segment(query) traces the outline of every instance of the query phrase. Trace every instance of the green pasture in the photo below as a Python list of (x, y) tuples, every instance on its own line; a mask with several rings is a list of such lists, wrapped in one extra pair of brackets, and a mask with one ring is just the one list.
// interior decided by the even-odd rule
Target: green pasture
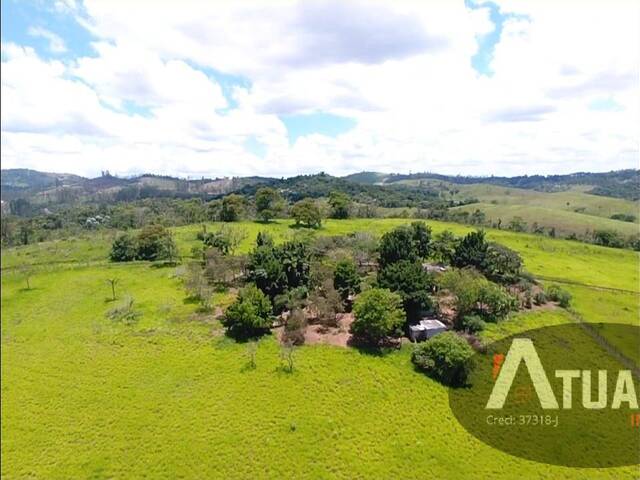
[[(293, 374), (282, 370), (278, 345), (273, 337), (265, 337), (258, 345), (255, 370), (248, 367), (247, 346), (227, 338), (218, 322), (187, 300), (176, 267), (159, 267), (148, 263), (110, 264), (106, 259), (114, 233), (101, 233), (77, 239), (2, 250), (2, 478), (344, 478), (418, 478), (637, 479), (638, 468), (580, 469), (551, 466), (520, 459), (486, 446), (467, 432), (452, 416), (445, 387), (412, 369), (409, 347), (383, 356), (329, 346), (307, 346), (297, 349)], [(574, 283), (564, 285), (574, 296), (573, 309), (588, 321), (603, 321), (614, 312), (627, 324), (638, 318), (638, 294), (594, 289), (576, 283), (638, 291), (638, 253), (494, 230), (488, 236), (520, 251), (530, 272)], [(515, 314), (500, 324), (490, 325), (484, 336), (487, 341), (532, 328), (577, 321), (574, 314), (558, 309)], [(409, 221), (402, 219), (327, 221), (317, 234), (334, 235), (365, 230), (377, 235)], [(287, 220), (264, 224), (245, 222), (234, 225), (248, 232), (239, 253), (248, 252), (258, 231), (267, 229), (280, 241), (297, 234)], [(134, 309), (142, 315), (130, 326), (107, 318), (106, 313), (128, 296), (134, 298)], [(200, 225), (173, 229), (182, 255), (189, 253)], [(449, 228), (460, 234), (471, 229), (459, 225), (428, 222), (436, 232)], [(31, 288), (26, 288), (25, 273), (15, 267), (27, 263), (35, 264), (29, 277)], [(109, 278), (118, 278), (116, 302), (110, 301)], [(230, 295), (216, 294), (215, 303), (224, 307)]]

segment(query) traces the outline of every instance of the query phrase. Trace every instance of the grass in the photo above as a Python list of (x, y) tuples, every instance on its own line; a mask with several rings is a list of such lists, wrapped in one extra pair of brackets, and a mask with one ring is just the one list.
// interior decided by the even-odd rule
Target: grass
[[(188, 302), (173, 267), (157, 268), (145, 263), (111, 264), (105, 261), (111, 236), (99, 235), (86, 239), (59, 242), (55, 248), (72, 261), (57, 265), (51, 244), (3, 250), (3, 267), (17, 265), (24, 257), (40, 265), (31, 276), (31, 290), (26, 290), (23, 275), (12, 269), (2, 271), (2, 478), (177, 478), (475, 478), (553, 478), (636, 479), (637, 468), (577, 469), (544, 465), (510, 456), (481, 443), (459, 425), (449, 408), (446, 388), (413, 370), (408, 348), (382, 357), (329, 346), (305, 346), (296, 351), (294, 373), (281, 371), (277, 344), (271, 336), (259, 341), (256, 369), (247, 369), (246, 347), (223, 336), (220, 325), (209, 316), (195, 313), (197, 306)], [(529, 270), (581, 283), (638, 290), (638, 254), (576, 243), (491, 230), (490, 237), (521, 251)], [(623, 311), (623, 320), (631, 322), (638, 309), (637, 296), (570, 285), (576, 311), (600, 320), (612, 312)], [(490, 326), (485, 338), (498, 338), (529, 328), (574, 321), (571, 315), (561, 310), (517, 314), (503, 323)], [(407, 219), (328, 221), (319, 234), (335, 235), (363, 229), (379, 235)], [(239, 250), (248, 251), (258, 231), (267, 228), (281, 241), (295, 233), (285, 221), (264, 225), (248, 222), (239, 224), (249, 235)], [(104, 315), (127, 295), (134, 297), (134, 307), (142, 314), (137, 324), (127, 325), (110, 320)], [(199, 226), (174, 229), (181, 253), (189, 252)], [(119, 277), (117, 302), (108, 301), (111, 292), (106, 278)], [(430, 222), (436, 232), (450, 227), (460, 234), (470, 229), (457, 225)], [(214, 303), (225, 306), (230, 296), (217, 293)]]
[[(637, 267), (640, 256), (637, 252), (596, 246), (575, 241), (563, 240), (528, 234), (520, 234), (503, 230), (487, 229), (488, 238), (506, 245), (516, 250), (522, 255), (526, 268), (535, 275), (612, 288), (640, 291), (640, 280)], [(114, 232), (105, 232), (79, 239), (63, 240), (2, 250), (2, 268), (11, 268), (24, 264), (49, 265), (53, 262), (71, 263), (74, 258), (81, 263), (106, 263)], [(321, 229), (312, 232), (317, 235), (339, 235), (357, 231), (365, 231), (378, 236), (400, 225), (411, 223), (409, 219), (352, 219), (348, 220), (326, 220)], [(280, 220), (265, 224), (254, 222), (240, 222), (232, 225), (245, 231), (246, 237), (236, 253), (248, 253), (253, 247), (258, 232), (264, 230), (273, 235), (277, 241), (283, 241), (306, 229), (293, 229), (289, 220)], [(181, 255), (189, 256), (192, 247), (200, 242), (195, 238), (202, 225), (191, 225), (173, 229)], [(472, 231), (472, 227), (452, 223), (427, 221), (435, 233), (448, 229), (459, 235)], [(207, 224), (208, 229), (218, 228), (219, 224)]]
[(637, 223), (626, 222), (598, 216), (547, 207), (538, 206), (535, 202), (527, 205), (507, 204), (474, 203), (450, 209), (454, 211), (467, 211), (471, 213), (478, 209), (485, 213), (488, 222), (497, 223), (500, 219), (505, 227), (514, 217), (520, 217), (526, 222), (529, 229), (535, 221), (546, 229), (554, 227), (558, 236), (566, 236), (573, 233), (577, 235), (589, 235), (595, 230), (611, 230), (616, 231), (625, 236), (631, 236), (639, 233), (640, 229)]

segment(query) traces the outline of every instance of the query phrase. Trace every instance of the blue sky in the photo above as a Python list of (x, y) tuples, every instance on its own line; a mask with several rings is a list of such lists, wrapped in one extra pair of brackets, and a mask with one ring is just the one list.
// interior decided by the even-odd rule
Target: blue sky
[(342, 175), (363, 169), (396, 172), (425, 170), (453, 174), (497, 174), (550, 173), (632, 167), (637, 164), (638, 84), (638, 7), (628, 0), (581, 4), (580, 16), (571, 5), (547, 0), (516, 2), (511, 0), (423, 2), (317, 0), (267, 5), (244, 2), (188, 3), (104, 2), (69, 0), (3, 0), (2, 8), (2, 165), (95, 175), (105, 169), (124, 174), (146, 171), (183, 175), (285, 175), (323, 171)]

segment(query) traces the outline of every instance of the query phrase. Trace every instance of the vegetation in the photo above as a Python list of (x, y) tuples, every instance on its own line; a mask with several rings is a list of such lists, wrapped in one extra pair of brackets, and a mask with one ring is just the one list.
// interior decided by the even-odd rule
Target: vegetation
[(268, 297), (254, 285), (249, 285), (241, 290), (236, 301), (229, 306), (223, 319), (222, 323), (233, 336), (242, 337), (250, 337), (263, 334), (271, 327), (272, 321), (272, 307)]
[(122, 234), (115, 239), (111, 249), (110, 260), (117, 262), (137, 260), (148, 260), (152, 261), (161, 260), (166, 260), (173, 262), (178, 255), (177, 248), (171, 232), (160, 225), (149, 225), (143, 229), (134, 237), (128, 234)]
[(361, 281), (357, 271), (357, 267), (353, 261), (347, 260), (343, 260), (338, 262), (335, 268), (333, 280), (333, 286), (340, 295), (343, 301), (346, 301), (349, 296), (354, 295), (360, 292), (361, 287), (360, 285)]
[(412, 360), (415, 366), (443, 384), (456, 387), (464, 386), (473, 367), (472, 358), (474, 351), (463, 338), (452, 332), (446, 332), (436, 336), (424, 343), (415, 346), (412, 355)]
[(386, 289), (377, 288), (364, 291), (357, 299), (353, 308), (355, 319), (351, 326), (351, 333), (360, 341), (366, 344), (377, 346), (392, 338), (397, 337), (402, 333), (400, 329), (404, 321), (401, 296)]
[(433, 290), (434, 284), (433, 280), (429, 274), (424, 270), (420, 262), (412, 262), (403, 260), (387, 266), (379, 271), (377, 277), (377, 283), (379, 287), (388, 289), (399, 294), (402, 300), (404, 312), (409, 323), (415, 323), (421, 318), (423, 314), (434, 308), (434, 303), (430, 295)]
[[(2, 319), (3, 450), (2, 475), (8, 477), (71, 478), (129, 476), (181, 477), (197, 471), (204, 475), (243, 478), (265, 475), (283, 478), (314, 478), (323, 476), (397, 478), (409, 471), (441, 478), (484, 477), (509, 479), (515, 469), (524, 478), (541, 478), (539, 464), (512, 457), (477, 441), (462, 428), (452, 428), (446, 388), (410, 368), (412, 349), (407, 346), (383, 355), (370, 355), (364, 350), (307, 344), (292, 351), (292, 375), (275, 334), (253, 342), (241, 344), (223, 336), (223, 325), (210, 313), (200, 313), (200, 304), (185, 301), (184, 269), (154, 268), (147, 262), (110, 263), (106, 260), (116, 235), (98, 228), (69, 239), (2, 249)], [(484, 341), (536, 327), (575, 321), (576, 314), (586, 321), (638, 323), (638, 253), (501, 230), (486, 229), (486, 242), (498, 242), (519, 253), (524, 267), (548, 285), (557, 284), (572, 295), (570, 311), (554, 308), (514, 313), (498, 323), (488, 323), (479, 335)], [(333, 289), (333, 267), (345, 250), (375, 243), (377, 237), (410, 221), (405, 219), (349, 219), (324, 221), (317, 238), (332, 241), (327, 256), (329, 290)], [(242, 256), (254, 250), (257, 233), (266, 232), (260, 246), (278, 246), (295, 239), (289, 221), (276, 220), (266, 224), (244, 221), (233, 225), (246, 234), (233, 255), (212, 250), (212, 268), (226, 267), (228, 283), (242, 284)], [(556, 478), (632, 479), (638, 475), (635, 466), (606, 469), (568, 469), (547, 464), (544, 474)], [(132, 310), (140, 315), (131, 323), (109, 319), (107, 313), (115, 304), (105, 301), (106, 279), (118, 277), (118, 302), (135, 297)], [(419, 446), (427, 438), (435, 444), (457, 444), (468, 453), (465, 463), (449, 449), (434, 449), (429, 456), (397, 455), (397, 445)], [(171, 229), (180, 256), (186, 262), (202, 228), (200, 223)], [(439, 233), (449, 230), (459, 238), (471, 230), (461, 225), (429, 221), (436, 242)], [(213, 293), (213, 303), (225, 312), (235, 301), (235, 289)], [(630, 356), (638, 349), (626, 339), (611, 337), (603, 327), (602, 335)], [(407, 400), (428, 407), (429, 416), (407, 415)], [(19, 265), (32, 269), (32, 288), (26, 291)], [(356, 262), (366, 287), (368, 261)], [(193, 439), (186, 450), (175, 447), (186, 437)], [(309, 266), (309, 298), (316, 289)], [(49, 456), (57, 462), (42, 461), (45, 444)], [(43, 422), (42, 411), (57, 411)], [(207, 230), (216, 231), (220, 224), (207, 224)], [(248, 463), (247, 451), (259, 453)], [(212, 443), (218, 446), (216, 455), (210, 455)], [(87, 442), (78, 448), (79, 436)], [(112, 402), (104, 402), (106, 390)]]
[(322, 223), (322, 214), (316, 202), (309, 198), (306, 198), (294, 204), (291, 209), (291, 215), (294, 219), (297, 225), (302, 225), (311, 228), (319, 228)]
[(263, 221), (267, 222), (278, 215), (283, 210), (283, 199), (277, 190), (267, 187), (257, 190), (255, 197), (256, 210), (257, 214)]

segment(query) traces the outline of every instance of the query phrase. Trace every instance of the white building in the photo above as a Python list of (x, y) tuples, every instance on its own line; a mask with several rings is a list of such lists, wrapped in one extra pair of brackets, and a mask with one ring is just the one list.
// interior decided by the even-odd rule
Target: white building
[(409, 326), (409, 331), (410, 339), (415, 342), (426, 340), (442, 332), (446, 331), (446, 327), (443, 323), (436, 319), (423, 319), (416, 325)]

